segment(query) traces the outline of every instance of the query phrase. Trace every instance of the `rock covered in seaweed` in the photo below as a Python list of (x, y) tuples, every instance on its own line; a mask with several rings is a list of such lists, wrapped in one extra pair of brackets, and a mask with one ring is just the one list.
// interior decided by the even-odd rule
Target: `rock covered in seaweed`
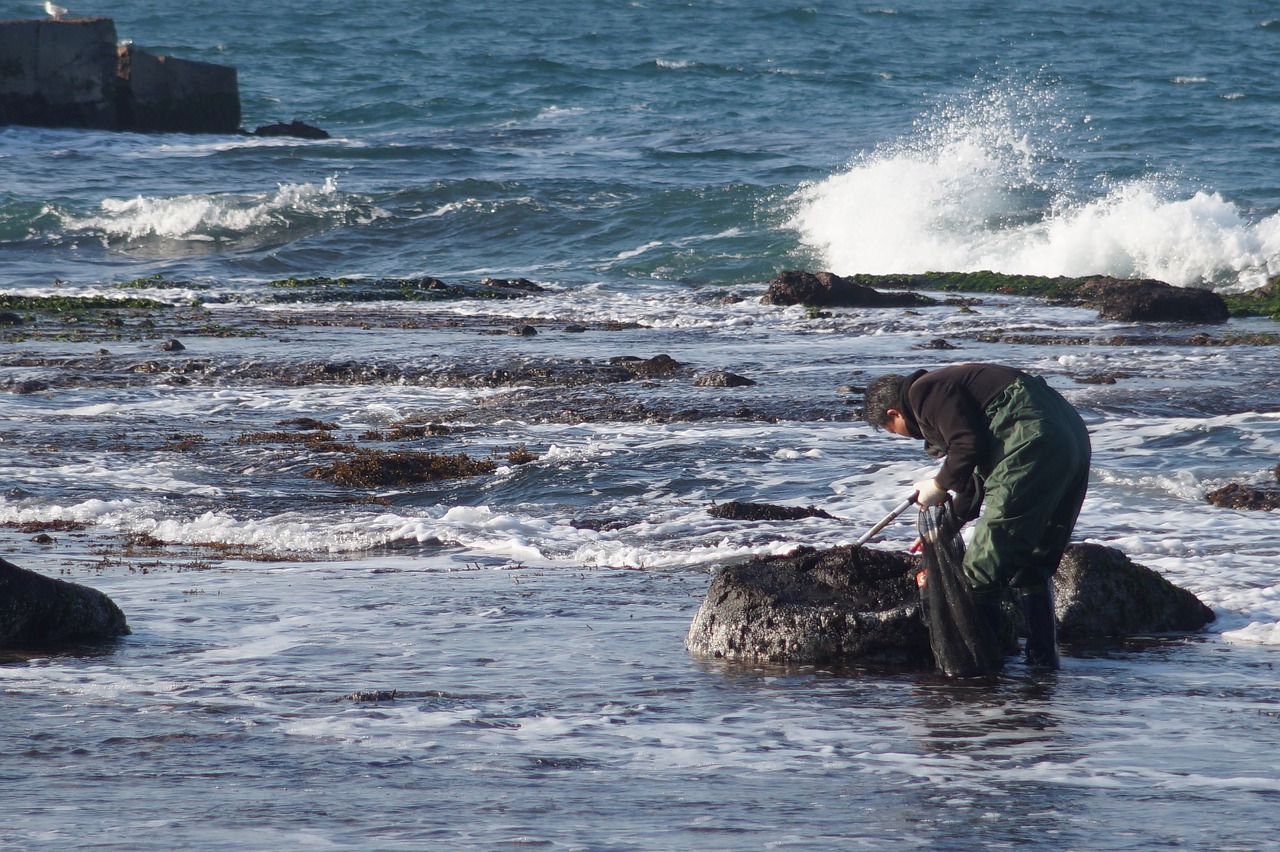
[(1232, 483), (1209, 492), (1205, 496), (1206, 501), (1216, 506), (1230, 509), (1268, 511), (1280, 508), (1280, 488), (1273, 486), (1253, 486), (1240, 483)]
[(130, 633), (124, 614), (108, 596), (92, 588), (41, 575), (0, 559), (0, 648), (17, 649), (113, 639)]

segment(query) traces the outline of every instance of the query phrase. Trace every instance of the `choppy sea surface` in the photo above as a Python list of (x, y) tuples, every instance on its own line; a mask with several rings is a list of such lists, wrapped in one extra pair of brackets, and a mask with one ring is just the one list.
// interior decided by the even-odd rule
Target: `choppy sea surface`
[[(173, 306), (31, 320), (0, 333), (0, 538), (12, 563), (104, 590), (126, 611), (133, 634), (109, 646), (0, 659), (0, 847), (18, 849), (425, 849), (1273, 848), (1280, 840), (1280, 545), (1275, 512), (1216, 509), (1203, 496), (1226, 483), (1274, 484), (1280, 452), (1280, 364), (1270, 319), (1167, 328), (1100, 321), (1095, 311), (1006, 296), (918, 309), (808, 311), (760, 304), (768, 280), (786, 268), (865, 273), (982, 270), (1053, 275), (1140, 276), (1223, 291), (1251, 289), (1280, 271), (1280, 10), (1255, 2), (1171, 6), (1154, 2), (821, 4), (534, 1), (157, 3), (79, 2), (72, 13), (114, 17), (119, 35), (152, 52), (237, 66), (247, 128), (300, 118), (333, 134), (324, 141), (0, 128), (0, 295), (141, 297)], [(1199, 595), (1219, 616), (1204, 633), (1068, 649), (1057, 676), (1033, 676), (1015, 662), (995, 682), (969, 683), (916, 674), (733, 666), (690, 657), (682, 640), (715, 568), (751, 556), (854, 541), (931, 468), (918, 445), (875, 433), (856, 420), (857, 388), (877, 372), (995, 360), (1043, 374), (1083, 412), (1095, 447), (1091, 487), (1075, 537), (1115, 547)], [(358, 448), (459, 453), (496, 462), (483, 476), (408, 486), (350, 487), (306, 475)], [(517, 299), (420, 299), (385, 280), (433, 277), (457, 285), (524, 277), (544, 289)], [(710, 517), (708, 506), (730, 500), (820, 506), (840, 519), (744, 524)], [(610, 368), (663, 354), (681, 365), (674, 373), (616, 382)], [(699, 387), (694, 378), (719, 369), (754, 379), (748, 387)], [(0, 2), (0, 18), (36, 17), (38, 3)], [(903, 521), (875, 546), (905, 548), (915, 531)], [(299, 439), (301, 423), (325, 425), (326, 441)]]

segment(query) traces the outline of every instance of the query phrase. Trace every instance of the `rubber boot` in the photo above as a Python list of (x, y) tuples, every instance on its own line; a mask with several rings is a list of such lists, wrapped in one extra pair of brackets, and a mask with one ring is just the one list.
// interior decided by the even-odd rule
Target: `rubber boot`
[(992, 637), (999, 643), (1003, 634), (1003, 625), (1002, 608), (998, 598), (992, 599), (974, 596), (974, 607), (976, 612), (989, 629)]
[(1060, 667), (1056, 636), (1056, 619), (1051, 591), (1046, 587), (1036, 589), (1019, 591), (1018, 598), (1028, 636), (1025, 647), (1025, 659), (1029, 666), (1053, 669)]

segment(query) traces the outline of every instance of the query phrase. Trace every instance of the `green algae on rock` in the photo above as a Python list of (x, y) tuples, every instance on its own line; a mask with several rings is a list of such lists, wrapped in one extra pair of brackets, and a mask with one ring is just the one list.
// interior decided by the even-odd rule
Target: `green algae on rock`
[(278, 302), (302, 302), (306, 303), (392, 301), (414, 302), (469, 298), (499, 300), (520, 298), (543, 291), (543, 287), (525, 279), (500, 279), (486, 278), (477, 283), (463, 283), (451, 284), (432, 277), (395, 279), (335, 278), (323, 277), (311, 278), (290, 278), (267, 282), (268, 287), (281, 291), (273, 299)]

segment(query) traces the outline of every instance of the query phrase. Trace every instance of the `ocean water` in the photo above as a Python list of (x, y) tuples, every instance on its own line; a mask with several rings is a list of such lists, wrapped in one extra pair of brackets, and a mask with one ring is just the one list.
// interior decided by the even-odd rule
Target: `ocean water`
[[(300, 118), (333, 134), (325, 141), (0, 128), (0, 293), (147, 298), (175, 305), (172, 313), (119, 311), (114, 323), (47, 320), (2, 332), (0, 364), (0, 539), (11, 562), (106, 591), (125, 610), (134, 634), (106, 647), (0, 658), (0, 847), (18, 849), (425, 849), (1273, 848), (1280, 787), (1280, 546), (1275, 513), (1212, 508), (1203, 495), (1229, 482), (1274, 483), (1280, 448), (1280, 350), (1264, 341), (1199, 345), (1278, 330), (1269, 319), (1167, 329), (1100, 321), (1094, 311), (1005, 296), (913, 310), (808, 312), (759, 304), (767, 280), (786, 268), (878, 273), (992, 269), (1015, 274), (1140, 276), (1223, 291), (1251, 289), (1280, 271), (1280, 11), (1255, 1), (1171, 7), (1153, 2), (820, 4), (615, 2), (178, 3), (76, 3), (72, 13), (114, 17), (119, 35), (152, 52), (237, 66), (247, 128)], [(730, 666), (690, 657), (682, 640), (714, 570), (740, 558), (854, 541), (931, 468), (920, 448), (857, 423), (857, 387), (876, 374), (974, 360), (1003, 361), (1044, 375), (1078, 407), (1090, 426), (1095, 466), (1076, 538), (1111, 545), (1198, 594), (1219, 616), (1204, 633), (1067, 649), (1060, 674), (1035, 677), (1015, 662), (994, 682), (951, 682), (919, 674)], [(348, 451), (279, 437), (300, 417), (320, 421), (348, 447), (429, 450), (497, 460), (493, 474), (408, 487), (350, 488), (305, 476)], [(545, 289), (521, 299), (413, 301), (382, 285), (279, 286), (314, 278), (530, 279)], [(840, 518), (745, 525), (710, 517), (708, 506), (730, 500), (821, 506)], [(684, 365), (674, 377), (614, 383), (600, 379), (610, 359), (661, 355)], [(750, 388), (699, 388), (692, 377), (722, 368), (756, 380)], [(403, 423), (444, 423), (447, 433), (394, 440)], [(905, 549), (915, 532), (904, 520), (875, 546)], [(41, 15), (38, 3), (0, 2), (3, 19)], [(520, 445), (538, 458), (522, 466), (504, 461)]]

